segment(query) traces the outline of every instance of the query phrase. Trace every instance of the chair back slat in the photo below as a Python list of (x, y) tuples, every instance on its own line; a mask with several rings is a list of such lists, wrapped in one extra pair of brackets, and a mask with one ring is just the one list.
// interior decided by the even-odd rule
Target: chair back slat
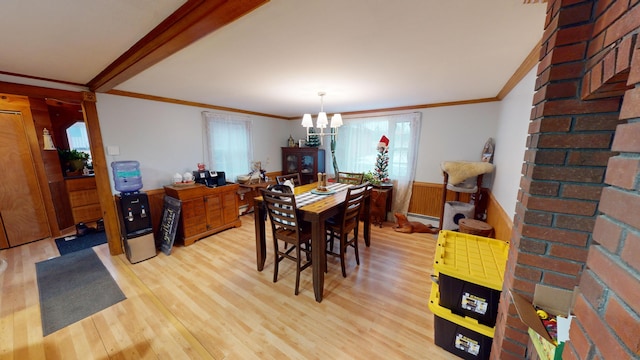
[(282, 185), (286, 180), (290, 180), (293, 182), (294, 186), (298, 186), (301, 185), (301, 181), (299, 173), (291, 173), (293, 174), (289, 174), (276, 176), (276, 180), (277, 184)]
[(341, 183), (345, 183), (349, 184), (358, 185), (362, 184), (362, 183), (364, 179), (364, 173), (344, 172), (338, 172), (338, 182)]
[(274, 231), (281, 228), (291, 231), (299, 231), (299, 224), (294, 193), (285, 193), (274, 191), (270, 191), (265, 189), (261, 189), (263, 195), (263, 199)]
[(363, 184), (349, 188), (346, 195), (345, 200), (343, 207), (343, 228), (346, 228), (357, 223), (362, 206), (364, 198), (367, 192), (371, 190), (370, 184), (368, 182)]

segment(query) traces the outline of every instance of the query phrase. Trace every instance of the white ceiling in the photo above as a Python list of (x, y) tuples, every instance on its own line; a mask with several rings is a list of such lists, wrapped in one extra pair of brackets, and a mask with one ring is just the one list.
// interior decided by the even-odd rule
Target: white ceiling
[[(495, 97), (541, 38), (547, 4), (524, 4), (521, 0), (272, 0), (259, 8), (115, 87), (119, 90), (289, 117), (320, 110), (319, 91), (325, 91), (324, 108), (329, 113), (378, 109)], [(186, 1), (178, 0), (3, 0), (0, 15), (0, 71), (85, 85), (112, 62)]]

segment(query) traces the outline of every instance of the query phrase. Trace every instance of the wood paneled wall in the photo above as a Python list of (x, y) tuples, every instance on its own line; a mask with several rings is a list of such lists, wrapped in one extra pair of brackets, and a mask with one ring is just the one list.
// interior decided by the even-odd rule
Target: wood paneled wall
[(494, 230), (494, 238), (506, 241), (510, 241), (511, 236), (511, 232), (513, 228), (513, 216), (509, 216), (496, 200), (492, 193), (489, 193), (489, 197), (487, 207), (487, 217), (486, 222), (493, 226)]
[(409, 205), (408, 212), (410, 213), (419, 214), (432, 217), (440, 217), (441, 207), (442, 184), (425, 183), (419, 182), (413, 182), (412, 194)]
[[(413, 184), (411, 200), (410, 200), (408, 212), (437, 218), (441, 217), (442, 207), (442, 198), (443, 184), (419, 182), (414, 182)], [(458, 199), (456, 199), (456, 193), (451, 191), (447, 191), (447, 201), (456, 201), (469, 202), (470, 200), (470, 194), (460, 193)]]

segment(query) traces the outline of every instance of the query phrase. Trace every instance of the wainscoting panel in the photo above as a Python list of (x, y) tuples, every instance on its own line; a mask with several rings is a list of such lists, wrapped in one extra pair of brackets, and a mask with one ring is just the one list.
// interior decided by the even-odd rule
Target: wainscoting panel
[[(418, 214), (436, 218), (441, 217), (442, 201), (442, 194), (443, 184), (419, 182), (413, 182), (412, 196), (409, 205), (408, 213)], [(511, 231), (513, 227), (512, 218), (504, 211), (491, 192), (489, 191), (489, 195), (487, 205), (487, 217), (486, 222), (494, 227), (495, 234), (495, 238), (507, 241), (510, 239)], [(451, 201), (456, 200), (466, 202), (470, 202), (470, 194), (463, 193), (459, 194), (459, 199), (456, 199), (456, 193), (448, 191), (446, 200)]]
[(439, 217), (442, 188), (442, 184), (434, 184), (430, 183), (414, 182), (413, 185), (412, 194), (409, 205), (408, 212), (411, 213), (420, 214), (433, 217)]
[[(438, 218), (441, 216), (442, 206), (442, 196), (443, 184), (419, 182), (413, 182), (412, 195), (409, 205), (408, 212)], [(447, 201), (451, 201), (455, 200), (465, 202), (470, 202), (470, 194), (463, 193), (459, 194), (459, 199), (456, 199), (456, 192), (447, 191)]]
[(513, 227), (513, 223), (512, 216), (509, 216), (496, 200), (492, 193), (489, 193), (489, 197), (487, 207), (487, 218), (486, 222), (494, 227), (494, 238), (506, 241), (510, 241), (511, 234)]

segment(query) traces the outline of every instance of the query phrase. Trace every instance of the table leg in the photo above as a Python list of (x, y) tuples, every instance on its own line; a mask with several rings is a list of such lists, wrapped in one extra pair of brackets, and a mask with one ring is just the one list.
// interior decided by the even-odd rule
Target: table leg
[[(370, 247), (370, 240), (371, 216), (367, 215), (368, 216), (364, 216), (363, 225), (364, 223), (364, 239), (366, 247)], [(371, 197), (369, 192), (369, 196), (365, 196), (363, 205), (363, 209), (360, 210), (364, 212), (364, 214), (370, 214), (371, 201)]]
[(249, 213), (253, 211), (255, 211), (255, 197), (260, 195), (259, 191), (251, 191), (248, 193), (247, 206), (247, 207), (243, 215)]
[(312, 261), (313, 283), (315, 298), (317, 302), (321, 302), (323, 297), (323, 292), (325, 268), (326, 247), (325, 236), (324, 237), (325, 231), (324, 219), (315, 219), (311, 222), (312, 228)]
[(266, 258), (266, 244), (265, 229), (266, 211), (261, 204), (255, 204), (254, 215), (255, 231), (256, 241), (256, 251), (257, 271), (263, 271)]

